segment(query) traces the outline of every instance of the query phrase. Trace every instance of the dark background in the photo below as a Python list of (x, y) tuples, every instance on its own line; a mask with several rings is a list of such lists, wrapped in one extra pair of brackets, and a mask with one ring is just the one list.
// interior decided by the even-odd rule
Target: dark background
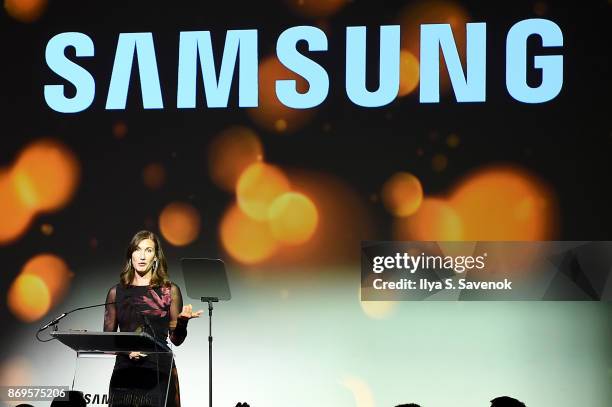
[[(34, 24), (22, 24), (0, 11), (2, 94), (0, 104), (4, 126), (0, 140), (0, 166), (8, 166), (28, 142), (45, 136), (60, 139), (77, 154), (81, 165), (81, 181), (73, 201), (60, 212), (38, 216), (22, 239), (1, 248), (4, 278), (0, 279), (0, 292), (5, 292), (25, 261), (34, 254), (48, 250), (66, 259), (74, 270), (108, 260), (120, 264), (126, 243), (135, 230), (154, 224), (160, 210), (171, 200), (190, 201), (202, 215), (202, 232), (198, 240), (186, 249), (167, 249), (172, 258), (198, 253), (213, 256), (221, 254), (216, 232), (218, 221), (232, 197), (212, 184), (207, 172), (206, 149), (212, 137), (232, 123), (255, 127), (244, 109), (237, 109), (237, 88), (234, 80), (228, 109), (207, 109), (200, 98), (196, 109), (175, 109), (179, 31), (210, 30), (218, 62), (227, 29), (258, 28), (260, 58), (273, 53), (278, 35), (288, 27), (315, 23), (290, 12), (283, 2), (202, 2), (181, 7), (170, 3), (122, 2), (120, 7), (104, 2), (51, 1), (45, 14)], [(562, 52), (564, 59), (564, 83), (561, 93), (552, 101), (535, 106), (514, 101), (505, 88), (505, 38), (510, 27), (518, 21), (536, 17), (533, 1), (493, 2), (461, 1), (475, 22), (487, 22), (487, 103), (457, 104), (452, 93), (444, 95), (440, 104), (418, 104), (418, 91), (379, 109), (363, 109), (352, 104), (344, 91), (345, 26), (368, 25), (369, 85), (375, 89), (377, 80), (378, 26), (395, 23), (398, 12), (408, 1), (353, 1), (329, 19), (329, 51), (312, 56), (330, 73), (330, 93), (311, 121), (293, 134), (281, 136), (257, 129), (266, 150), (266, 159), (283, 167), (322, 171), (340, 177), (367, 200), (395, 170), (409, 170), (419, 176), (427, 194), (442, 193), (460, 177), (486, 164), (509, 163), (526, 168), (546, 181), (556, 193), (560, 208), (559, 240), (611, 240), (612, 215), (608, 201), (612, 135), (609, 122), (610, 2), (547, 2), (543, 17), (558, 23), (564, 35), (564, 48), (542, 51), (537, 40), (529, 42), (530, 53)], [(78, 60), (96, 79), (96, 98), (85, 112), (68, 115), (52, 111), (44, 102), (43, 85), (65, 83), (45, 65), (44, 52), (48, 40), (58, 32), (79, 31), (91, 37), (95, 45), (95, 57)], [(135, 63), (125, 111), (104, 111), (119, 32), (153, 32), (165, 109), (143, 111)], [(153, 161), (164, 164), (168, 178), (162, 191), (149, 191), (141, 181), (142, 167)], [(376, 222), (375, 240), (389, 237), (390, 219), (380, 204), (370, 203)], [(441, 174), (430, 169), (431, 155), (440, 152), (447, 154), (450, 164)], [(112, 126), (120, 120), (128, 126), (128, 135), (120, 140), (112, 136)], [(460, 135), (461, 147), (451, 151), (444, 141), (449, 133)], [(52, 222), (55, 231), (51, 237), (40, 234), (40, 223)], [(537, 84), (538, 72), (532, 71), (529, 80)], [(2, 319), (11, 318), (2, 306)], [(98, 241), (94, 250), (90, 240)]]

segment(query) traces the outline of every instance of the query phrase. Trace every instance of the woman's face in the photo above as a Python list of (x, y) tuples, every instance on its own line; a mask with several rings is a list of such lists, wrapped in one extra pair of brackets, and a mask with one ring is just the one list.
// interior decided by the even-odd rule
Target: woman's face
[(133, 251), (131, 260), (134, 268), (140, 274), (146, 273), (149, 269), (152, 263), (155, 258), (155, 244), (153, 240), (149, 239), (144, 239), (139, 243), (137, 248)]

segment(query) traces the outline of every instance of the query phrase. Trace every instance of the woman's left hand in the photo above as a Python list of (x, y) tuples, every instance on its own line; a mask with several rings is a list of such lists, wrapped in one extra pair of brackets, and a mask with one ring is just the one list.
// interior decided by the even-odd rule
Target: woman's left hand
[(186, 304), (188, 305), (183, 306), (182, 312), (178, 315), (179, 318), (188, 319), (197, 318), (205, 311), (201, 310), (194, 312), (192, 309), (192, 305), (190, 304)]

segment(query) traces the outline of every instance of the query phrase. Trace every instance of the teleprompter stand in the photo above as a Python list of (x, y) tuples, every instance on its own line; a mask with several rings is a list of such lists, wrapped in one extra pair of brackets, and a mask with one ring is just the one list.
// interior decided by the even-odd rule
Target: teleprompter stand
[(187, 295), (191, 298), (208, 304), (209, 326), (208, 344), (209, 354), (209, 407), (212, 407), (212, 375), (213, 371), (212, 354), (212, 345), (213, 341), (212, 330), (212, 324), (213, 302), (226, 301), (231, 300), (231, 295), (224, 263), (218, 259), (196, 258), (186, 258), (181, 260)]

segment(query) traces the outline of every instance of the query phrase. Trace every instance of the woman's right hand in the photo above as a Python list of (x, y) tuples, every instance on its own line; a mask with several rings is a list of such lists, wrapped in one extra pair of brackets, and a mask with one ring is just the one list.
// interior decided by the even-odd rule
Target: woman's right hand
[(138, 360), (142, 357), (146, 357), (149, 356), (145, 354), (140, 352), (130, 352), (129, 354), (129, 358), (132, 360)]

